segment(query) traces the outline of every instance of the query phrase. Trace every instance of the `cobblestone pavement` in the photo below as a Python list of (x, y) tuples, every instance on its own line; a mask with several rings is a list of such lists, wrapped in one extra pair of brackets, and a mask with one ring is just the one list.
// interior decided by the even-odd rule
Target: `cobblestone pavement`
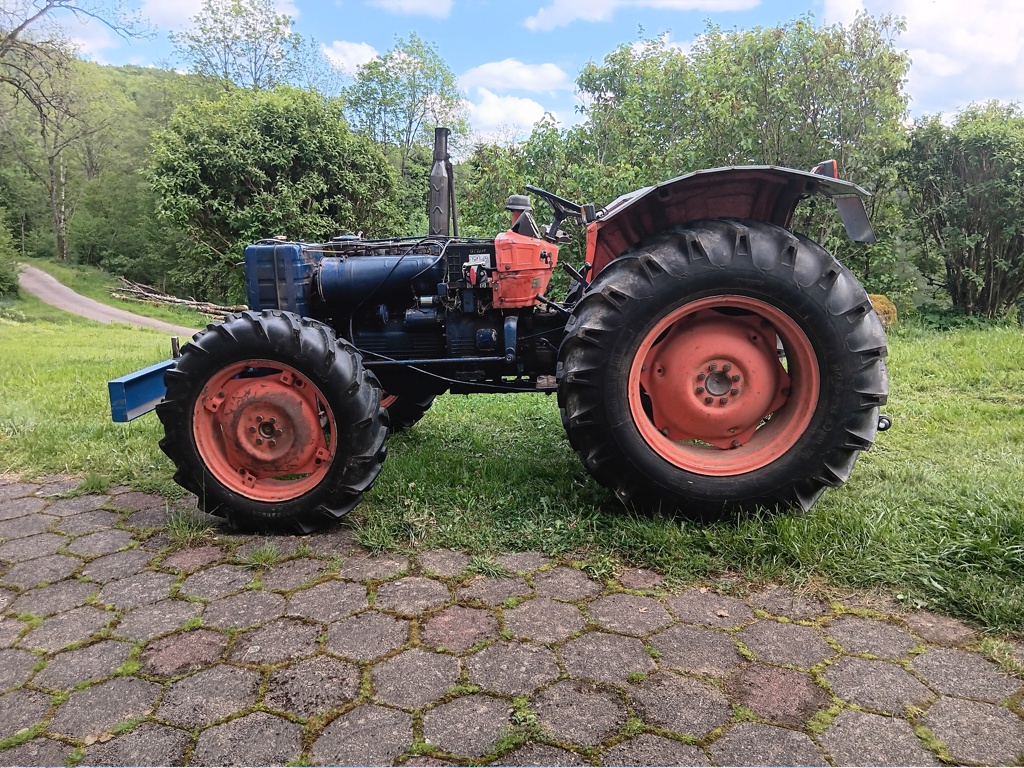
[(1024, 643), (983, 640), (959, 621), (924, 612), (901, 614), (894, 605), (838, 594), (827, 601), (783, 587), (731, 590), (743, 599), (697, 585), (669, 592), (655, 573), (633, 569), (599, 582), (569, 564), (528, 552), (495, 557), (509, 576), (471, 574), (469, 556), (448, 550), (370, 557), (344, 527), (308, 537), (249, 538), (220, 533), (203, 545), (177, 550), (163, 527), (175, 508), (160, 497), (122, 490), (60, 499), (75, 481), (54, 477), (36, 485), (0, 476), (0, 765), (28, 765), (449, 764), (546, 765), (859, 765), (1020, 764), (1024, 756), (1023, 680), (1005, 671), (1024, 664)]

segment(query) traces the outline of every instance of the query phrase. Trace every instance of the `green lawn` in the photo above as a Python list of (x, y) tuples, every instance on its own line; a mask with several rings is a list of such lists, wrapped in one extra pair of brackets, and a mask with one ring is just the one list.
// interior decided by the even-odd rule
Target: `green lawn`
[[(700, 527), (676, 520), (641, 517), (626, 512), (588, 477), (565, 440), (553, 396), (443, 396), (417, 428), (391, 438), (389, 458), (376, 486), (351, 518), (363, 542), (376, 549), (451, 546), (476, 553), (533, 548), (582, 560), (595, 573), (607, 572), (620, 563), (647, 565), (681, 581), (738, 573), (746, 577), (891, 590), (908, 603), (947, 611), (986, 628), (1024, 634), (1024, 388), (1020, 384), (1024, 358), (1024, 335), (1019, 328), (972, 329), (942, 333), (906, 327), (890, 336), (893, 428), (859, 461), (850, 484), (828, 493), (809, 515), (785, 515)], [(99, 325), (74, 319), (30, 299), (0, 310), (0, 470), (30, 477), (61, 471), (153, 491), (176, 493), (171, 466), (156, 446), (162, 431), (153, 414), (125, 426), (110, 423), (105, 381), (166, 357), (166, 338), (157, 332)]]

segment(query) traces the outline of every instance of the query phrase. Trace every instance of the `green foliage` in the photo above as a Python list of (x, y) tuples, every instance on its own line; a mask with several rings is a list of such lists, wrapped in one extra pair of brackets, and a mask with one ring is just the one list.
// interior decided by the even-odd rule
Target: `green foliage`
[(363, 231), (370, 236), (388, 236), (395, 226), (394, 177), (384, 157), (368, 139), (349, 133), (337, 101), (284, 86), (273, 91), (231, 91), (217, 101), (201, 101), (179, 108), (167, 129), (155, 134), (147, 177), (158, 195), (157, 212), (163, 222), (182, 229), (190, 238), (175, 271), (178, 281), (199, 295), (237, 300), (243, 296), (242, 272), (234, 267), (241, 259), (245, 245), (272, 236), (311, 240), (326, 239), (343, 232)]
[(193, 72), (217, 80), (229, 89), (233, 85), (245, 88), (266, 89), (287, 83), (295, 73), (302, 41), (299, 35), (291, 31), (292, 19), (286, 15), (277, 13), (272, 0), (203, 0), (202, 8), (191, 20), (191, 28), (179, 33), (170, 33), (177, 54), (191, 65)]
[(963, 110), (951, 125), (946, 125), (938, 115), (916, 121), (907, 149), (902, 155), (903, 178), (910, 192), (909, 207), (922, 244), (921, 265), (926, 274), (943, 274), (945, 287), (954, 305), (965, 313), (993, 318), (1006, 316), (1024, 295), (1024, 112), (1018, 106), (992, 103)]
[(7, 225), (6, 210), (0, 205), (0, 298), (14, 297), (18, 296), (18, 272), (15, 264), (16, 252), (14, 240)]

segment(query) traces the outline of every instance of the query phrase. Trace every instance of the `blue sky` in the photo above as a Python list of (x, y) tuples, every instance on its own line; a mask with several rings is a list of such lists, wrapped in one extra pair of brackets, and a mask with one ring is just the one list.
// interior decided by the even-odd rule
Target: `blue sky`
[[(913, 114), (955, 111), (972, 102), (1024, 100), (1024, 2), (1020, 0), (974, 0), (969, 11), (964, 0), (276, 0), (280, 10), (293, 16), (297, 32), (320, 41), (331, 60), (341, 69), (353, 72), (356, 66), (391, 47), (396, 37), (414, 32), (433, 44), (459, 78), (474, 128), (481, 137), (522, 135), (547, 110), (565, 124), (577, 121), (573, 83), (580, 68), (588, 61), (599, 61), (620, 44), (666, 34), (669, 41), (686, 47), (704, 28), (708, 20), (726, 29), (773, 25), (810, 13), (820, 23), (848, 23), (860, 9), (876, 15), (889, 13), (905, 17), (908, 29), (896, 42), (911, 53), (913, 63), (907, 88)], [(155, 29), (153, 39), (124, 41), (97, 24), (67, 27), (87, 56), (104, 63), (166, 64), (170, 55), (167, 32), (184, 28), (199, 9), (202, 0), (134, 0)]]

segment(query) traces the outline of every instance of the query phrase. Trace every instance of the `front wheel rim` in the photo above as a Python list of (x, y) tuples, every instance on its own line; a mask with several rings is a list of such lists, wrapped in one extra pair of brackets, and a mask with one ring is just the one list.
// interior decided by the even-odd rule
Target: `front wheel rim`
[[(645, 333), (633, 358), (628, 381), (628, 400), (632, 419), (645, 442), (661, 458), (680, 469), (709, 476), (735, 476), (760, 469), (783, 457), (804, 435), (818, 405), (821, 374), (813, 345), (802, 328), (787, 314), (772, 304), (747, 296), (725, 295), (695, 300), (669, 312)], [(786, 365), (782, 364), (775, 344), (781, 339)]]
[(333, 412), (320, 389), (295, 368), (280, 362), (262, 359), (251, 359), (228, 365), (211, 376), (195, 401), (192, 416), (192, 433), (198, 453), (211, 475), (231, 492), (257, 501), (269, 503), (289, 501), (310, 492), (323, 481), (330, 468), (336, 449), (337, 428)]

